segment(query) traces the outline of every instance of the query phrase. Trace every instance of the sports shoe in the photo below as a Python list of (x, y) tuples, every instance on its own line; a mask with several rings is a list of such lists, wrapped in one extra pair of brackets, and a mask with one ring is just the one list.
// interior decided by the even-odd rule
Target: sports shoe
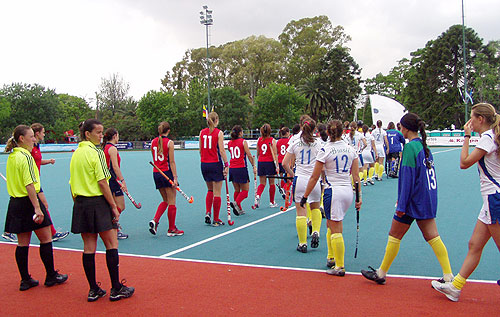
[[(447, 282), (443, 276), (442, 278), (440, 278), (436, 280), (435, 281), (439, 283), (445, 283)], [(451, 275), (451, 278), (449, 282), (451, 282), (453, 279), (453, 275)]]
[(2, 237), (6, 240), (10, 241), (11, 242), (17, 242), (17, 240), (16, 235), (12, 233), (4, 232), (2, 235)]
[(88, 295), (87, 301), (89, 302), (93, 302), (106, 295), (106, 291), (100, 288), (100, 281), (98, 284), (98, 288), (96, 289), (90, 289)]
[(363, 181), (363, 186), (367, 186), (367, 181), (365, 181), (364, 183)]
[(61, 240), (65, 238), (69, 235), (69, 231), (57, 231), (52, 237), (52, 241), (55, 242)]
[(254, 204), (254, 209), (257, 208), (261, 207), (260, 206), (260, 195), (256, 195), (255, 197)]
[(128, 287), (123, 284), (124, 280), (123, 279), (121, 285), (120, 289), (117, 289), (111, 288), (109, 300), (110, 298), (110, 301), (117, 301), (123, 298), (128, 298), (132, 296), (135, 290), (133, 287)]
[(280, 187), (279, 184), (276, 184), (276, 185), (278, 189), (279, 194), (282, 195), (283, 199), (285, 199), (285, 190), (284, 192), (283, 188)]
[(243, 210), (241, 208), (239, 212), (240, 216), (245, 214), (246, 212)]
[(44, 284), (45, 286), (49, 287), (53, 286), (57, 284), (61, 284), (65, 282), (68, 278), (68, 275), (64, 274), (60, 274), (57, 269), (54, 274), (51, 276), (47, 276), (45, 281)]
[(334, 267), (330, 268), (331, 269), (326, 270), (326, 273), (330, 275), (341, 276), (345, 276), (345, 268), (343, 267), (338, 268)]
[(327, 258), (327, 261), (326, 265), (328, 268), (332, 268), (336, 266), (335, 265), (336, 263), (334, 258)]
[(31, 288), (39, 285), (39, 281), (35, 280), (29, 276), (29, 279), (25, 280), (21, 280), (20, 285), (20, 291), (24, 291), (27, 290)]
[(369, 178), (371, 179), (368, 179), (368, 183), (371, 183), (369, 184), (374, 185), (375, 184), (373, 180), (374, 179)]
[(129, 237), (128, 234), (123, 233), (123, 231), (121, 230), (123, 230), (121, 225), (119, 224), (118, 223), (118, 227), (117, 236), (118, 240), (123, 240), (128, 238)]
[(386, 280), (385, 277), (379, 277), (376, 270), (373, 267), (369, 266), (370, 270), (370, 271), (365, 270), (361, 270), (362, 275), (367, 279), (371, 280), (381, 285), (385, 284)]
[(175, 228), (171, 230), (169, 229), (167, 233), (167, 236), (171, 237), (176, 236), (182, 236), (184, 233), (184, 231), (177, 229), (179, 228)]
[(205, 223), (210, 225), (211, 223), (211, 215), (210, 213), (206, 213), (205, 218)]
[(216, 227), (220, 226), (225, 225), (223, 221), (219, 220), (214, 220), (212, 224), (212, 226)]
[(304, 253), (307, 253), (307, 244), (301, 244), (299, 243), (297, 247), (297, 251)]
[(269, 203), (270, 208), (277, 208), (278, 206), (279, 205), (275, 202), (270, 202), (270, 205)]
[(149, 222), (149, 232), (154, 235), (156, 235), (157, 231), (157, 228), (159, 223), (157, 223), (154, 219)]
[(319, 244), (319, 234), (318, 232), (314, 232), (312, 233), (311, 244), (311, 248), (318, 248)]
[(431, 284), (434, 289), (441, 293), (446, 295), (446, 297), (452, 301), (457, 302), (459, 298), (461, 291), (462, 290), (459, 290), (450, 282), (441, 283), (437, 281), (432, 281)]
[(383, 179), (383, 177), (377, 177), (376, 180), (378, 181), (382, 181)]
[(230, 205), (232, 209), (234, 214), (237, 216), (239, 216), (241, 210), (237, 204), (237, 203), (234, 202), (230, 202)]
[(309, 234), (310, 235), (312, 235), (312, 221), (309, 220), (307, 223)]

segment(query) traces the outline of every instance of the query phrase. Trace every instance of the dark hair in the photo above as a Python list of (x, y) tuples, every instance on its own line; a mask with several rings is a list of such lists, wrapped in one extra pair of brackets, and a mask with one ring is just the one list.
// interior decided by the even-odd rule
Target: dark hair
[(341, 121), (339, 120), (333, 120), (329, 122), (328, 125), (327, 131), (330, 137), (330, 141), (333, 142), (337, 141), (335, 140), (341, 137), (343, 132), (343, 125)]
[(265, 123), (260, 129), (261, 136), (262, 138), (269, 137), (271, 133), (271, 126), (267, 123)]
[(239, 138), (239, 134), (243, 131), (241, 126), (240, 125), (236, 125), (232, 128), (231, 135), (232, 140), (235, 140)]
[(103, 143), (102, 141), (103, 148), (117, 133), (118, 135), (118, 131), (114, 128), (109, 128), (105, 130), (103, 137)]
[(393, 122), (389, 122), (388, 127), (388, 129), (395, 129), (395, 124)]
[(288, 127), (285, 126), (281, 128), (279, 132), (280, 137), (285, 137), (290, 131)]
[(34, 123), (31, 125), (31, 129), (35, 132), (33, 133), (41, 132), (44, 128), (44, 126), (42, 124), (38, 123)]
[(302, 131), (301, 138), (306, 144), (310, 145), (315, 142), (315, 138), (313, 134), (316, 127), (316, 122), (311, 118), (307, 119), (309, 120), (305, 120), (302, 126)]
[(401, 118), (400, 122), (402, 126), (411, 131), (420, 133), (425, 155), (425, 164), (428, 169), (432, 169), (432, 163), (429, 159), (430, 151), (426, 143), (426, 138), (427, 138), (425, 130), (425, 123), (417, 114), (413, 113), (407, 113)]
[(163, 151), (163, 142), (161, 136), (161, 135), (167, 133), (169, 130), (170, 132), (170, 126), (168, 122), (164, 121), (161, 121), (158, 127), (158, 134), (159, 132), (158, 141), (158, 152), (161, 156), (164, 152)]
[(382, 126), (382, 121), (380, 120), (378, 120), (376, 124), (378, 128), (381, 128)]
[(92, 132), (97, 125), (102, 125), (102, 124), (99, 120), (95, 119), (88, 119), (81, 123), (80, 123), (79, 127), (80, 133), (80, 137), (82, 140), (86, 140), (86, 136), (85, 133), (88, 132)]
[(305, 122), (312, 120), (312, 119), (309, 115), (305, 114), (303, 116), (302, 114), (299, 120), (301, 127), (303, 126)]
[(320, 136), (323, 141), (326, 142), (328, 139), (327, 129), (327, 125), (323, 123), (321, 123), (317, 125), (317, 129)]
[(366, 135), (366, 133), (367, 133), (369, 129), (368, 125), (364, 124), (362, 127), (363, 134)]
[(357, 123), (353, 121), (353, 122), (350, 123), (349, 127), (350, 131), (349, 134), (351, 138), (351, 139), (355, 137), (354, 136), (357, 130)]
[(11, 137), (8, 139), (4, 152), (9, 152), (14, 148), (18, 146), (18, 144), (20, 136), (25, 136), (28, 131), (32, 129), (28, 126), (24, 125), (18, 125), (14, 130)]
[(401, 131), (401, 125), (398, 121), (397, 126), (397, 130), (400, 131)]
[(295, 124), (292, 129), (292, 134), (295, 135), (299, 133), (300, 131), (300, 126), (299, 124)]
[(364, 124), (362, 120), (358, 120), (357, 122), (357, 126), (358, 128), (362, 128), (363, 124)]

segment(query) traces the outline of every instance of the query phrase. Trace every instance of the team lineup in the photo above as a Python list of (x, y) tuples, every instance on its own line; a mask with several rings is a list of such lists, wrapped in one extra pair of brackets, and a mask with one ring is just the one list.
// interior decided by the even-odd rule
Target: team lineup
[[(458, 275), (453, 275), (446, 248), (438, 232), (435, 220), (437, 213), (437, 185), (432, 154), (426, 143), (425, 123), (417, 115), (409, 113), (402, 117), (397, 127), (392, 121), (384, 131), (381, 121), (371, 128), (359, 122), (343, 123), (335, 119), (327, 124), (318, 124), (305, 114), (291, 131), (283, 126), (279, 131), (279, 140), (273, 139), (270, 125), (264, 124), (260, 130), (261, 135), (257, 142), (257, 155), (253, 158), (240, 126), (234, 126), (227, 146), (229, 157), (224, 149), (224, 135), (218, 128), (219, 118), (215, 111), (207, 115), (207, 127), (200, 132), (199, 143), (201, 170), (207, 189), (205, 200), (206, 210), (200, 221), (217, 228), (225, 224), (220, 215), (224, 182), (226, 191), (227, 223), (232, 226), (231, 212), (239, 217), (248, 212), (243, 209), (242, 202), (249, 197), (250, 179), (247, 164), (251, 164), (255, 182), (252, 209), (260, 208), (265, 187), (269, 185), (269, 208), (277, 208), (276, 191), (285, 199), (284, 211), (293, 203), (296, 210), (297, 251), (307, 254), (308, 248), (319, 248), (322, 218), (326, 218), (327, 274), (343, 277), (347, 273), (344, 264), (345, 249), (342, 222), (353, 201), (358, 216), (363, 204), (362, 188), (368, 188), (383, 179), (383, 174), (398, 179), (398, 199), (383, 259), (379, 267), (360, 272), (364, 277), (378, 284), (385, 284), (387, 273), (399, 250), (400, 242), (414, 221), (435, 253), (443, 272), (442, 278), (432, 282), (432, 287), (456, 302), (466, 280), (478, 265), (482, 249), (491, 236), (500, 247), (499, 211), (496, 202), (500, 176), (500, 161), (497, 154), (500, 135), (499, 116), (490, 104), (478, 104), (472, 108), (471, 119), (465, 126), (465, 139), (460, 159), (460, 168), (468, 168), (477, 163), (480, 176), (483, 205), (470, 241), (468, 253)], [(71, 233), (80, 234), (84, 243), (82, 262), (89, 286), (88, 302), (107, 295), (95, 278), (95, 258), (97, 236), (101, 237), (106, 247), (106, 260), (111, 282), (110, 301), (131, 297), (135, 290), (119, 279), (118, 239), (129, 238), (119, 227), (120, 214), (125, 209), (124, 194), (128, 196), (136, 208), (141, 208), (128, 191), (124, 176), (120, 169), (121, 160), (116, 145), (119, 139), (118, 131), (112, 128), (105, 130), (99, 121), (89, 118), (80, 127), (81, 141), (70, 162), (70, 185), (74, 203)], [(20, 291), (39, 285), (28, 273), (27, 258), (31, 232), (35, 232), (40, 240), (40, 254), (47, 273), (45, 285), (50, 286), (66, 282), (67, 276), (54, 270), (52, 243), (58, 236), (69, 232), (54, 232), (46, 201), (40, 186), (40, 169), (34, 149), (39, 140), (35, 127), (17, 126), (6, 149), (13, 150), (7, 162), (7, 187), (10, 197), (4, 236), (14, 240), (17, 233), (18, 245), (15, 256), (21, 278)], [(188, 202), (194, 201), (180, 189), (173, 143), (169, 138), (170, 125), (162, 121), (158, 127), (158, 137), (152, 141), (151, 148), (154, 183), (162, 198), (148, 227), (151, 234), (157, 235), (162, 215), (167, 212), (168, 224), (167, 237), (183, 236), (184, 232), (176, 224), (176, 191), (180, 192)], [(482, 136), (475, 149), (470, 154), (468, 143), (472, 130)], [(233, 183), (233, 195), (228, 192), (228, 181)], [(311, 242), (307, 245), (308, 229)]]

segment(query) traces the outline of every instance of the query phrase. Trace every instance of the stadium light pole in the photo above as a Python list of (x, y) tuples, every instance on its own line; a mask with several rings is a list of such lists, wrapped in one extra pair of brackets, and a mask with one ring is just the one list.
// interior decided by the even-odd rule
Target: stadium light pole
[(203, 11), (200, 11), (200, 23), (206, 27), (206, 39), (207, 61), (207, 80), (208, 98), (208, 102), (207, 109), (209, 112), (213, 110), (211, 109), (210, 92), (210, 66), (209, 43), (209, 25), (213, 25), (212, 10), (209, 10), (207, 5), (203, 5)]
[(467, 80), (467, 76), (466, 55), (466, 43), (465, 32), (464, 11), (464, 1), (462, 0), (462, 38), (463, 52), (464, 72), (464, 90), (463, 94), (465, 105), (465, 122), (469, 121), (468, 120), (468, 103)]

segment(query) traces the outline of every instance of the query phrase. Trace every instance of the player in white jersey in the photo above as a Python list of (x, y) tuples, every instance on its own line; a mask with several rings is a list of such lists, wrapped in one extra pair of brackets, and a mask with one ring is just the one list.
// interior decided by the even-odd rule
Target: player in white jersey
[[(466, 169), (477, 163), (480, 177), (480, 189), (483, 201), (476, 224), (469, 242), (469, 250), (458, 275), (450, 283), (441, 283), (437, 281), (432, 281), (432, 285), (435, 289), (444, 294), (452, 301), (458, 301), (462, 287), (465, 285), (467, 279), (473, 272), (479, 263), (483, 249), (491, 236), (500, 251), (500, 152), (499, 148), (500, 142), (500, 116), (491, 104), (482, 103), (472, 106), (471, 118), (464, 127), (464, 141), (460, 157), (460, 169)], [(479, 133), (481, 138), (473, 151), (469, 154), (469, 143), (472, 131)]]
[[(350, 132), (343, 135), (343, 140), (354, 149), (356, 154), (358, 155), (359, 163), (359, 167), (363, 167), (363, 158), (361, 154), (364, 149), (365, 149), (367, 145), (366, 140), (363, 134), (357, 131), (357, 123), (353, 121), (350, 125)], [(362, 178), (363, 175), (360, 171), (359, 178)], [(351, 178), (352, 184), (354, 184), (352, 177)]]
[[(296, 225), (299, 242), (297, 249), (300, 252), (307, 253), (307, 212), (305, 206), (300, 206), (300, 200), (303, 196), (307, 183), (315, 165), (317, 153), (321, 150), (321, 143), (313, 134), (317, 124), (310, 117), (301, 123), (302, 131), (300, 138), (291, 143), (283, 160), (283, 166), (289, 175), (294, 176), (293, 185), (293, 196), (296, 203)], [(317, 181), (311, 193), (309, 204), (311, 209), (312, 227), (312, 234), (311, 247), (316, 249), (319, 245), (319, 234), (322, 218), (320, 209), (321, 189), (319, 182)], [(291, 162), (295, 162), (295, 172), (290, 168)]]
[[(377, 124), (377, 128), (372, 131), (372, 135), (375, 141), (376, 148), (376, 152), (378, 156), (375, 165), (375, 171), (377, 180), (381, 181), (384, 170), (384, 160), (386, 156), (386, 153), (388, 153), (389, 145), (386, 132), (382, 128), (382, 121), (378, 119)], [(383, 148), (385, 144), (385, 149)]]
[(375, 149), (376, 147), (374, 139), (372, 135), (368, 131), (368, 126), (363, 124), (362, 130), (365, 137), (367, 146), (365, 148), (362, 152), (363, 164), (363, 179), (364, 177), (363, 185), (367, 186), (367, 183), (374, 185), (373, 178), (372, 178), (374, 174), (375, 170), (374, 166), (375, 162), (378, 158), (378, 155)]
[[(333, 266), (326, 272), (331, 275), (344, 276), (345, 274), (344, 262), (345, 248), (342, 234), (343, 220), (345, 215), (353, 200), (353, 193), (351, 185), (350, 175), (352, 174), (353, 178), (356, 183), (360, 181), (359, 177), (358, 156), (352, 148), (341, 140), (342, 132), (342, 124), (339, 120), (335, 120), (329, 123), (328, 132), (331, 141), (318, 153), (313, 172), (309, 180), (303, 197), (301, 203), (309, 200), (323, 168), (326, 170), (326, 180), (330, 186), (325, 190), (324, 197), (324, 204), (328, 230), (327, 233), (327, 240), (332, 244), (327, 246), (333, 250), (334, 259), (330, 258), (327, 259), (327, 266)], [(361, 199), (356, 204), (356, 208), (361, 208)]]

